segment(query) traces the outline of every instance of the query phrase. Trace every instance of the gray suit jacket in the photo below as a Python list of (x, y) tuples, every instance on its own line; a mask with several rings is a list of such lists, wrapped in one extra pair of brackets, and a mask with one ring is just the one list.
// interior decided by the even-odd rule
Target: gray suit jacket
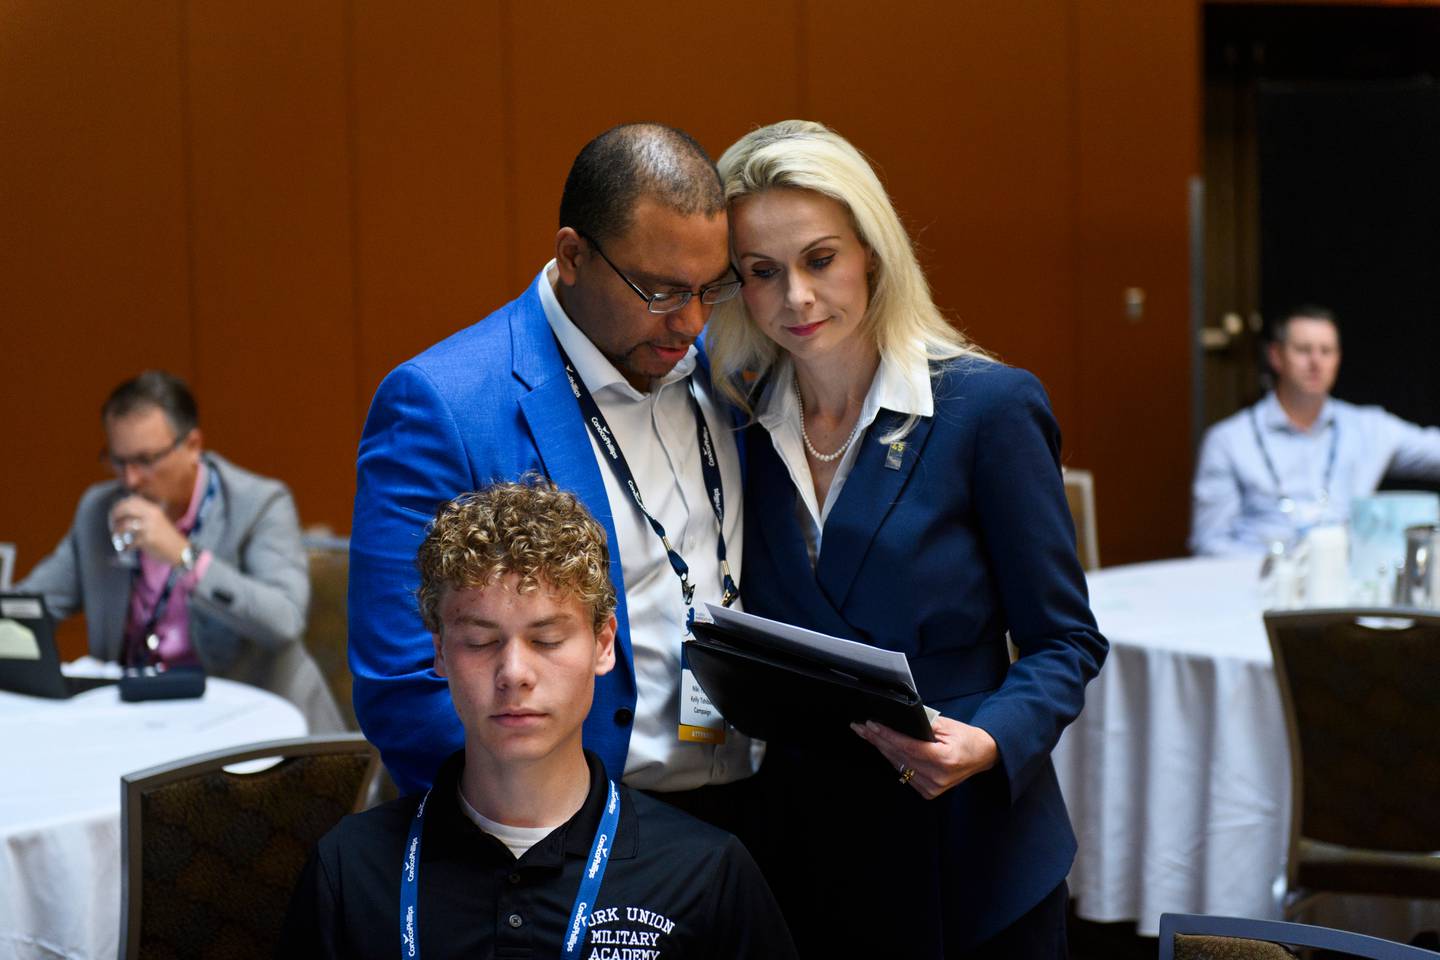
[[(239, 468), (210, 451), (203, 458), (219, 479), (218, 493), (193, 541), (197, 551), (211, 550), (212, 560), (190, 598), (190, 639), (207, 673), (260, 686), (291, 700), (305, 713), (311, 732), (342, 730), (344, 725), (323, 677), (302, 642), (309, 598), (308, 572), (294, 501), (284, 484)], [(119, 659), (131, 588), (130, 571), (115, 562), (108, 521), (111, 508), (125, 493), (118, 480), (96, 484), (83, 493), (71, 528), (53, 552), (39, 563), (15, 589), (43, 594), (52, 614), (61, 620), (82, 609), (86, 615), (90, 655), (107, 662)]]

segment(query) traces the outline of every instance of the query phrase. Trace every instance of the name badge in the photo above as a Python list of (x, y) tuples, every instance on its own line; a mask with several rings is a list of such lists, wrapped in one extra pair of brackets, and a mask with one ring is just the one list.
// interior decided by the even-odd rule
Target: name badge
[(680, 689), (680, 712), (677, 735), (680, 742), (718, 745), (724, 743), (726, 738), (726, 725), (723, 717), (698, 682), (688, 664), (688, 655), (682, 646), (682, 669)]

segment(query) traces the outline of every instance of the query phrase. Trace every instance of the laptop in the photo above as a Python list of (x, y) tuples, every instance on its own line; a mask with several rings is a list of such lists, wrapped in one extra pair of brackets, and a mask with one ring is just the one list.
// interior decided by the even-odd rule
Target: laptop
[(54, 699), (64, 699), (93, 688), (117, 683), (115, 678), (66, 676), (61, 672), (59, 655), (55, 640), (54, 622), (40, 594), (0, 593), (0, 690)]

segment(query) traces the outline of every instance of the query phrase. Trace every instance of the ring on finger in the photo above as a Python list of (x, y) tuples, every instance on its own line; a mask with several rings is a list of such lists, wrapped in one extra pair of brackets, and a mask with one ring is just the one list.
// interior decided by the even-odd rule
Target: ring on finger
[(915, 775), (917, 771), (912, 767), (905, 767), (897, 781), (901, 784), (904, 785), (908, 784)]

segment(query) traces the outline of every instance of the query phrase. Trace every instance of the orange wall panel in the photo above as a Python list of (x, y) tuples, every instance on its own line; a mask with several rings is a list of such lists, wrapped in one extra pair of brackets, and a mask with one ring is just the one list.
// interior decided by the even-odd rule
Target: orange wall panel
[(508, 150), (501, 4), (496, 0), (464, 4), (395, 2), (356, 4), (353, 10), (352, 130), (355, 189), (359, 374), (356, 397), (357, 422), (362, 421), (375, 388), (389, 369), (450, 333), (475, 322), (519, 293), (507, 279), (512, 275), (510, 168), (516, 161)]
[[(983, 345), (1043, 378), (1066, 435), (1067, 462), (1096, 471), (1102, 553), (1107, 563), (1177, 552), (1187, 519), (1190, 459), (1186, 178), (1198, 169), (1198, 4), (1047, 0), (1029, 4), (788, 0), (729, 23), (709, 9), (638, 0), (600, 7), (561, 3), (318, 0), (314, 3), (0, 1), (0, 377), (7, 439), (28, 464), (0, 480), (0, 538), (17, 540), (24, 572), (63, 532), (82, 486), (99, 477), (97, 406), (110, 386), (145, 366), (165, 366), (193, 379), (209, 443), (241, 464), (288, 481), (306, 521), (349, 530), (356, 439), (374, 386), (390, 367), (518, 294), (552, 253), (559, 195), (572, 155), (595, 133), (623, 120), (654, 119), (686, 127), (716, 156), (747, 129), (790, 116), (831, 123), (874, 159), (912, 233), (940, 304)], [(1120, 302), (1126, 286), (1147, 290), (1145, 319), (1130, 324)]]
[[(1135, 5), (1099, 0), (1075, 0), (1075, 113), (1077, 184), (1077, 319), (1080, 396), (1078, 446), (1085, 465), (1094, 468), (1103, 563), (1115, 563), (1183, 553), (1189, 518), (1189, 486), (1193, 464), (1190, 424), (1191, 349), (1187, 180), (1200, 170), (1199, 11), (1187, 0)], [(1126, 315), (1124, 291), (1131, 286), (1145, 290), (1144, 316), (1136, 322)]]
[(198, 0), (190, 6), (186, 83), (193, 178), (195, 383), (209, 445), (246, 467), (290, 483), (304, 523), (321, 522), (347, 530), (353, 491), (352, 462), (359, 428), (356, 412), (356, 356), (345, 20), (342, 3), (230, 3), (225, 0)]
[(715, 157), (749, 128), (793, 115), (799, 108), (795, 2), (777, 2), (758, 14), (764, 29), (749, 29), (745, 22), (729, 22), (707, 6), (675, 4), (659, 0), (634, 0), (618, 5), (571, 4), (551, 1), (509, 5), (515, 169), (514, 183), (516, 264), (511, 280), (518, 291), (553, 254), (559, 202), (566, 173), (576, 153), (591, 137), (620, 122), (651, 120), (678, 126), (693, 135)]
[[(18, 544), (18, 574), (31, 568), (65, 533), (83, 487), (108, 475), (95, 458), (103, 442), (98, 409), (112, 385), (148, 366), (164, 366), (188, 376), (192, 367), (192, 339), (188, 316), (185, 196), (178, 82), (181, 56), (180, 20), (174, 3), (143, 0), (122, 5), (60, 0), (11, 0), (0, 6), (0, 424), (6, 467), (0, 485), (0, 539)], [(80, 626), (73, 623), (61, 636), (68, 652), (78, 654), (85, 644)]]
[(806, 103), (811, 114), (849, 137), (877, 166), (914, 239), (938, 304), (972, 338), (1010, 363), (1032, 369), (1045, 383), (1064, 426), (1074, 406), (1074, 370), (1067, 333), (1071, 324), (1071, 180), (1065, 0), (1032, 4), (917, 2), (891, 9), (878, 30), (875, 7), (861, 0), (806, 5)]

